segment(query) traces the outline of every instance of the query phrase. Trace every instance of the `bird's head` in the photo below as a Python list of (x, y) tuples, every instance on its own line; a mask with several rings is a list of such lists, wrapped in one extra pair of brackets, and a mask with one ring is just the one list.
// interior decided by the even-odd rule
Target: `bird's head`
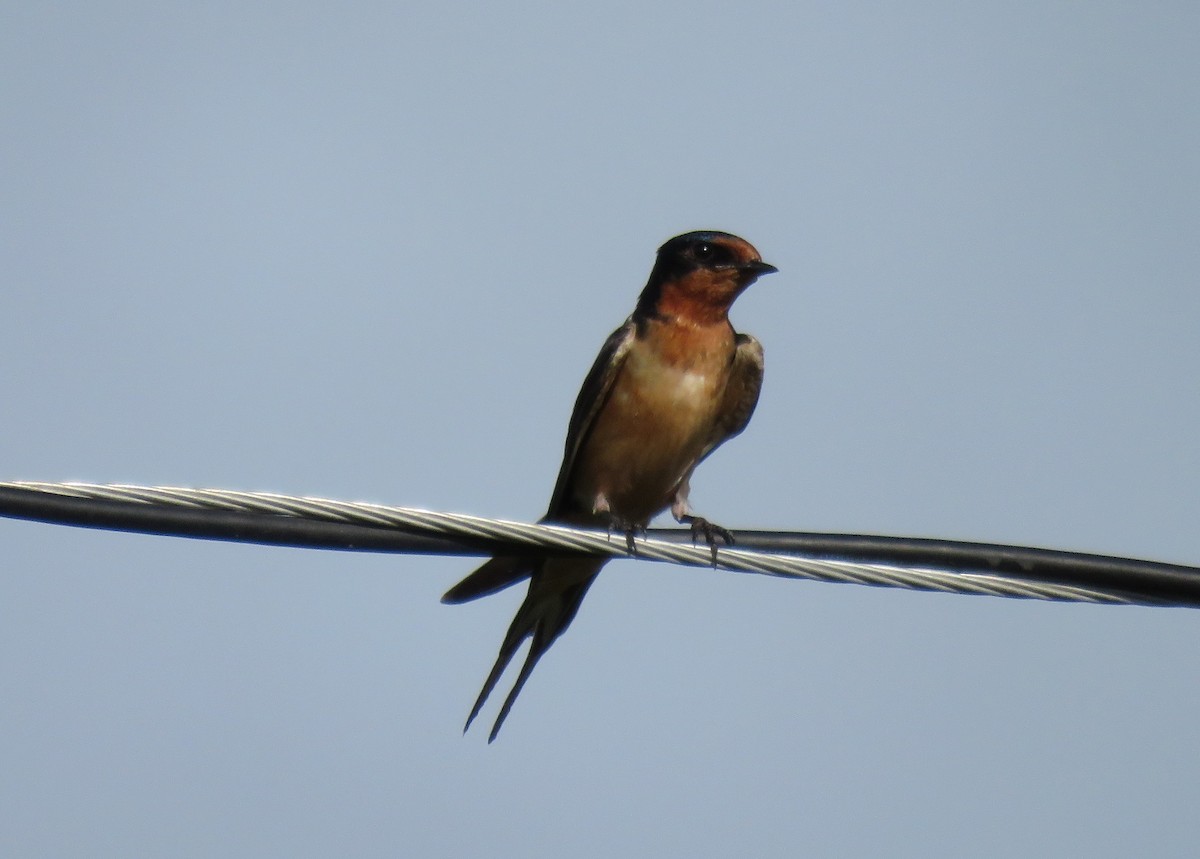
[(702, 323), (717, 321), (723, 318), (738, 295), (761, 275), (776, 272), (776, 267), (762, 261), (760, 254), (750, 243), (732, 234), (716, 231), (694, 231), (672, 238), (661, 246), (647, 284), (639, 299), (637, 313), (646, 316), (674, 316)]

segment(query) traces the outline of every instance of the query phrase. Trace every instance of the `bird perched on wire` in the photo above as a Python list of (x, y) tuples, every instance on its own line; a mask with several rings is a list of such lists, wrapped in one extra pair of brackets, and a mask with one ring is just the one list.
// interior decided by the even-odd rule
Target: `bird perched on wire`
[[(689, 482), (695, 467), (721, 444), (744, 430), (758, 401), (763, 374), (763, 349), (753, 337), (735, 332), (726, 314), (737, 297), (761, 275), (776, 272), (746, 240), (721, 231), (695, 231), (672, 238), (659, 248), (655, 264), (630, 318), (608, 338), (583, 384), (570, 419), (563, 461), (544, 522), (622, 530), (632, 551), (634, 535), (665, 509), (715, 547), (716, 537), (732, 543), (730, 532), (694, 514), (688, 502)], [(460, 603), (487, 596), (529, 577), (529, 589), (506, 634), (497, 659), (465, 724), (468, 729), (525, 637), (533, 638), (527, 657), (488, 737), (494, 740), (526, 680), (541, 657), (570, 623), (607, 558), (496, 556), (482, 565), (443, 595), (443, 603)]]

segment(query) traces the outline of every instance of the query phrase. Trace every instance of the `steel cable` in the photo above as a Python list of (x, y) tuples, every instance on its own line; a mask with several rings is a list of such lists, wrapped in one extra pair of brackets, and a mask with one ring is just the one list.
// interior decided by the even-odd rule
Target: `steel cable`
[[(0, 484), (0, 515), (62, 524), (157, 534), (342, 550), (488, 555), (510, 553), (586, 554), (629, 557), (624, 535), (557, 525), (531, 524), (412, 508), (233, 490), (17, 481)], [(912, 538), (738, 530), (736, 547), (720, 547), (715, 558), (707, 546), (693, 546), (688, 531), (655, 529), (635, 541), (635, 555), (642, 559), (833, 583), (850, 583), (952, 593), (1113, 604), (1200, 606), (1200, 569), (1181, 565), (1033, 548)]]

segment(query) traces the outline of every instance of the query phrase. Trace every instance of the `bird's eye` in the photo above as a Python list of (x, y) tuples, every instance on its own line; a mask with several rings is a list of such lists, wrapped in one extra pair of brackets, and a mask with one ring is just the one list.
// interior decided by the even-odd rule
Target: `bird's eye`
[(716, 254), (716, 250), (713, 245), (707, 242), (700, 242), (694, 246), (693, 254), (698, 261), (705, 262), (713, 260)]

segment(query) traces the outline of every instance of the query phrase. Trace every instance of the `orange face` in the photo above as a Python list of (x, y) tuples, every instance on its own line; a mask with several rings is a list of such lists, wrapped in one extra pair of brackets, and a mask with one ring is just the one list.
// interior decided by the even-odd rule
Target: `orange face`
[(669, 241), (660, 248), (658, 260), (643, 298), (644, 302), (652, 292), (658, 314), (672, 316), (698, 324), (711, 324), (721, 321), (738, 295), (763, 274), (777, 271), (775, 267), (763, 262), (757, 250), (745, 240), (731, 234), (708, 231), (684, 234)]

